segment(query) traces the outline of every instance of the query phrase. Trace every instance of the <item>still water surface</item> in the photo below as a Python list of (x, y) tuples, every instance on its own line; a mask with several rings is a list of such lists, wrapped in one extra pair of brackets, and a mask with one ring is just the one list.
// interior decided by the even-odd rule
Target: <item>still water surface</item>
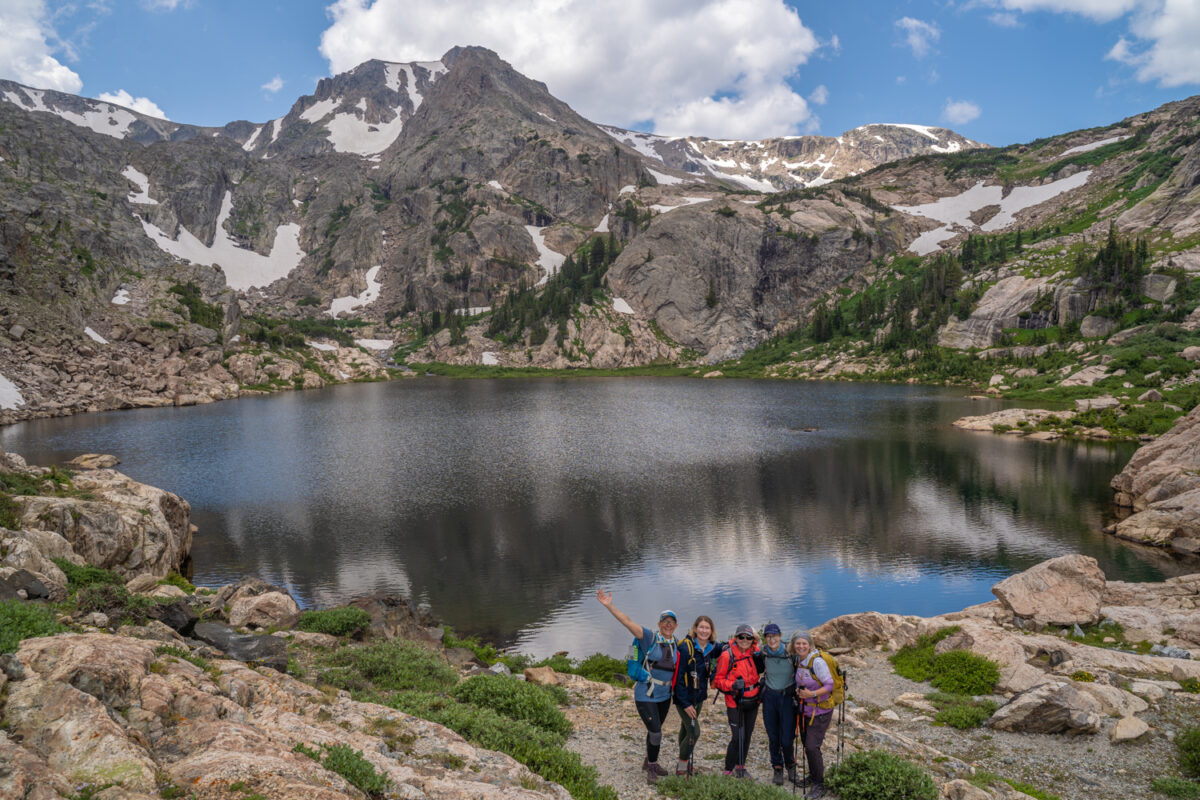
[(649, 625), (668, 606), (687, 624), (698, 613), (710, 614), (724, 636), (739, 622), (778, 621), (786, 630), (862, 609), (929, 615), (988, 600), (995, 581), (1049, 557), (1078, 551), (1097, 557), (1110, 579), (1153, 580), (1185, 570), (1164, 557), (1101, 534), (1111, 497), (1108, 481), (1129, 459), (1134, 447), (1072, 442), (1038, 443), (953, 429), (951, 420), (1001, 407), (940, 389), (855, 384), (612, 378), (460, 381), (423, 379), (280, 394), (183, 409), (150, 409), (23, 423), (0, 430), (0, 444), (38, 464), (60, 463), (82, 452), (113, 453), (130, 477), (177, 492), (191, 503), (198, 530), (192, 553), (197, 584), (214, 586), (252, 573), (287, 586), (305, 604), (330, 605), (377, 588), (398, 591), (431, 605), (436, 615), (461, 632), (476, 633), (535, 654), (623, 652), (628, 636), (593, 598), (596, 587), (612, 588), (616, 605)]

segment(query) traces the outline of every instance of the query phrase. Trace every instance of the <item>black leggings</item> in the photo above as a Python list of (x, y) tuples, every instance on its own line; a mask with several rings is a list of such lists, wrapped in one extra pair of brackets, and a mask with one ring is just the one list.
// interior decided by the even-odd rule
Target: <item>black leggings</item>
[(803, 736), (803, 743), (811, 781), (815, 785), (823, 785), (825, 772), (822, 751), (822, 745), (834, 713), (828, 714), (818, 714), (811, 717), (807, 716), (800, 722)]
[(657, 763), (663, 735), (662, 731), (665, 720), (671, 705), (671, 699), (669, 696), (661, 701), (639, 701), (635, 702), (638, 713), (647, 729), (646, 742), (646, 758), (649, 763)]
[(736, 708), (726, 708), (731, 732), (731, 739), (727, 747), (725, 762), (725, 771), (730, 772), (737, 766), (744, 766), (747, 754), (749, 750), (751, 735), (754, 729), (758, 713), (758, 705), (753, 705), (747, 710), (740, 710)]

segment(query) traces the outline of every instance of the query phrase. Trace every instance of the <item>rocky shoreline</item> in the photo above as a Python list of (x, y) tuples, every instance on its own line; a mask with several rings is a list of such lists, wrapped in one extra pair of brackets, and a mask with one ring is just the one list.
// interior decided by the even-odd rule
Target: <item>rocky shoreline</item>
[[(472, 650), (445, 647), (434, 620), (395, 597), (375, 595), (351, 602), (368, 622), (354, 640), (295, 629), (301, 610), (285, 589), (251, 578), (215, 590), (197, 589), (178, 577), (194, 533), (186, 500), (120, 475), (107, 456), (77, 458), (78, 473), (29, 466), (16, 454), (0, 453), (5, 486), (28, 485), (34, 493), (10, 497), (0, 524), (0, 599), (51, 611), (62, 633), (22, 639), (12, 653), (0, 655), (0, 794), (32, 800), (74, 799), (84, 786), (104, 800), (141, 800), (152, 797), (241, 798), (363, 798), (362, 792), (295, 748), (347, 743), (391, 782), (387, 798), (563, 798), (571, 794), (505, 754), (488, 749), (439, 724), (322, 684), (312, 666), (337, 651), (372, 642), (415, 642), (466, 676), (488, 671)], [(845, 753), (881, 748), (918, 764), (933, 776), (946, 799), (1026, 798), (1002, 778), (1070, 800), (1149, 797), (1151, 778), (1174, 773), (1174, 737), (1200, 720), (1200, 573), (1146, 585), (1107, 580), (1093, 559), (1076, 555), (1052, 559), (995, 585), (993, 602), (930, 618), (868, 612), (835, 618), (814, 630), (814, 638), (848, 668), (849, 696), (844, 733)], [(575, 728), (565, 746), (622, 798), (653, 798), (639, 770), (642, 734), (629, 690), (537, 667), (518, 677), (566, 690), (565, 712)], [(975, 699), (997, 708), (983, 727), (961, 730), (936, 724), (928, 686), (897, 675), (887, 657), (940, 630), (937, 652), (968, 651), (997, 663), (1000, 677), (992, 695)], [(1129, 496), (1150, 497), (1144, 509), (1163, 514), (1156, 494), (1193, 480), (1195, 411), (1130, 465)], [(722, 709), (707, 706), (697, 771), (715, 773), (727, 734)], [(79, 603), (75, 581), (87, 567), (101, 567), (120, 582), (100, 593), (109, 606)], [(748, 767), (760, 779), (770, 775), (760, 729)], [(825, 751), (835, 759), (836, 737), (829, 737)]]

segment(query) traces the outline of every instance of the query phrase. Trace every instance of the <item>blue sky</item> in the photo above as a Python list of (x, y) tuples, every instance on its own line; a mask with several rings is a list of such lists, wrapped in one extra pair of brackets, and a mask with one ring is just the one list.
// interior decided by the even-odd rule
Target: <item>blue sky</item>
[(948, 126), (974, 139), (998, 145), (1109, 123), (1200, 91), (1200, 0), (1026, 0), (787, 2), (783, 0), (534, 0), (518, 5), (505, 0), (53, 0), (0, 1), (0, 77), (114, 101), (180, 122), (213, 126), (237, 119), (264, 121), (285, 114), (298, 96), (312, 92), (318, 80), (375, 56), (388, 60), (434, 60), (455, 43), (486, 45), (594, 121), (665, 133), (737, 138), (814, 133), (831, 135), (868, 122), (903, 122)]

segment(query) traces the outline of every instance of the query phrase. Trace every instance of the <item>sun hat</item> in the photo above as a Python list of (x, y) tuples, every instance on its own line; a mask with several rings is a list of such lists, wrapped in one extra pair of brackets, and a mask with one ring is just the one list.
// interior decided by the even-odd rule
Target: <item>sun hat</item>
[(677, 622), (679, 621), (674, 611), (667, 609), (661, 612), (659, 618), (659, 623), (669, 617)]

